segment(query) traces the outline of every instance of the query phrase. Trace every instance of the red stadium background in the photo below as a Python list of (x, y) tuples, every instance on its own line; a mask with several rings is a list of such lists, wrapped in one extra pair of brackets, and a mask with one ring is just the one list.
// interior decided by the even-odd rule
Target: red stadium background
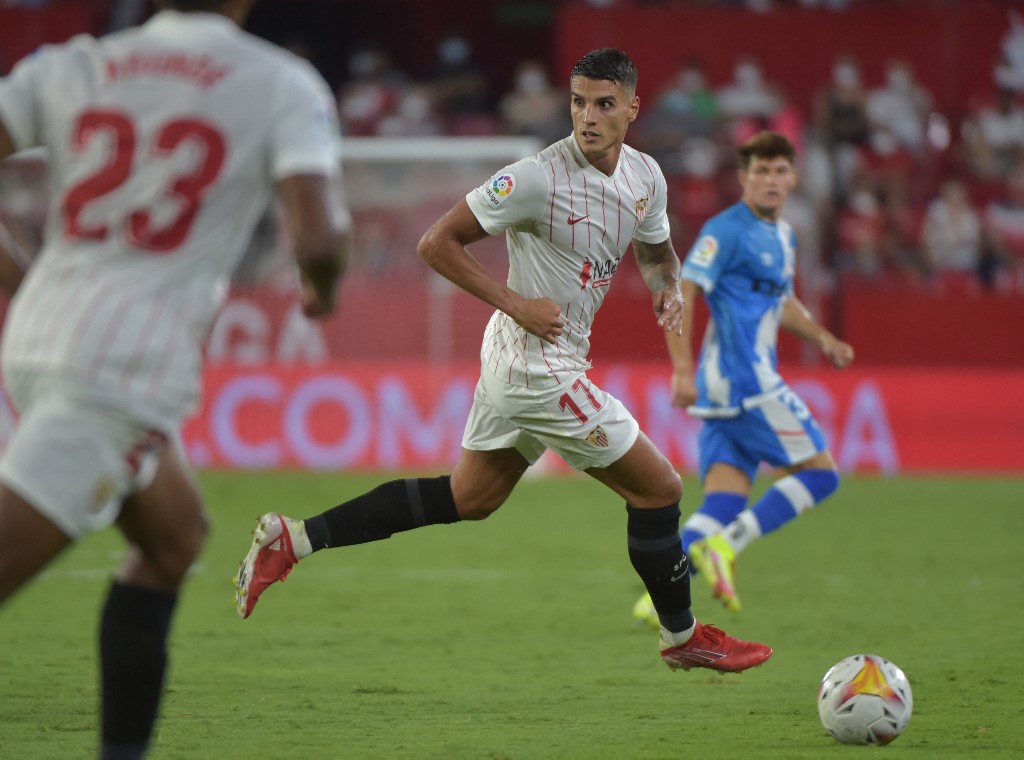
[(682, 5), (616, 7), (597, 14), (583, 4), (571, 4), (560, 12), (555, 71), (569, 71), (582, 52), (596, 47), (613, 46), (629, 51), (642, 75), (637, 90), (642, 99), (657, 91), (679, 63), (686, 58), (703, 60), (710, 82), (728, 81), (737, 50), (757, 57), (773, 80), (784, 82), (789, 96), (805, 111), (830, 70), (837, 52), (849, 52), (860, 60), (866, 80), (879, 80), (890, 58), (905, 59), (934, 96), (939, 110), (954, 113), (964, 108), (974, 94), (990, 91), (993, 60), (1007, 29), (1007, 4), (969, 0), (962, 2), (890, 4), (867, 4), (834, 14), (820, 9), (786, 8), (770, 13), (753, 13), (741, 8), (687, 8)]
[[(458, 448), (477, 370), (474, 360), (488, 308), (456, 291), (439, 300), (421, 270), (419, 275), (391, 281), (356, 270), (344, 287), (340, 313), (321, 325), (298, 318), (293, 295), (270, 287), (237, 288), (211, 335), (204, 402), (185, 430), (186, 445), (197, 464), (229, 468), (448, 469)], [(279, 19), (292, 6), (316, 7), (326, 21), (337, 5), (351, 18), (355, 8), (384, 27), (400, 16), (411, 19), (400, 64), (425, 70), (447, 18), (461, 17), (485, 55), (489, 76), (503, 87), (518, 56), (546, 51), (554, 72), (567, 72), (583, 50), (612, 45), (631, 51), (641, 71), (639, 95), (647, 99), (686, 57), (703, 59), (710, 81), (727, 81), (738, 50), (758, 56), (772, 79), (784, 82), (789, 96), (805, 111), (840, 50), (858, 55), (868, 79), (878, 80), (889, 58), (906, 58), (955, 126), (973, 96), (990, 91), (993, 60), (1008, 26), (1009, 2), (907, 3), (903, 9), (871, 4), (840, 13), (792, 8), (764, 15), (733, 9), (634, 4), (598, 11), (582, 3), (541, 2), (543, 33), (517, 36), (505, 4), (469, 4), (456, 0), (370, 4), (264, 0), (264, 19)], [(918, 472), (1024, 473), (1024, 296), (1020, 293), (932, 292), (849, 286), (815, 295), (812, 307), (857, 350), (856, 368), (838, 373), (822, 366), (820, 357), (786, 337), (780, 345), (784, 374), (814, 410), (844, 471), (879, 473)], [(668, 374), (663, 345), (635, 272), (625, 264), (597, 321), (593, 341), (594, 381), (623, 398), (646, 430), (682, 470), (694, 469), (696, 422), (668, 404)], [(0, 8), (0, 73), (43, 42), (58, 42), (82, 30), (96, 31), (105, 2), (66, 2), (38, 8)], [(0, 411), (0, 443), (9, 433), (13, 414), (7, 404)], [(442, 346), (437, 344), (425, 313), (447, 325)], [(396, 326), (387, 338), (376, 337), (383, 321)]]

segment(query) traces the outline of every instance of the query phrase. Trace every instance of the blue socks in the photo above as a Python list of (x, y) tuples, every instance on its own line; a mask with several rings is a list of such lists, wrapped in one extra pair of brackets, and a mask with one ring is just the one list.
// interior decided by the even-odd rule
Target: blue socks
[(762, 535), (772, 532), (822, 501), (836, 491), (839, 484), (839, 475), (832, 469), (815, 469), (801, 471), (782, 478), (773, 485), (752, 508)]
[(682, 546), (686, 552), (693, 542), (720, 532), (736, 552), (740, 552), (754, 539), (778, 529), (804, 512), (822, 502), (837, 490), (839, 483), (839, 473), (830, 469), (809, 469), (779, 479), (749, 510), (745, 510), (746, 500), (745, 495), (729, 492), (708, 492), (699, 510), (686, 520), (682, 532)]
[(704, 500), (699, 509), (685, 521), (682, 533), (682, 544), (684, 551), (688, 552), (691, 544), (695, 541), (710, 535), (722, 532), (726, 526), (735, 520), (743, 510), (746, 504), (747, 497), (741, 494), (728, 492), (712, 492), (705, 495)]

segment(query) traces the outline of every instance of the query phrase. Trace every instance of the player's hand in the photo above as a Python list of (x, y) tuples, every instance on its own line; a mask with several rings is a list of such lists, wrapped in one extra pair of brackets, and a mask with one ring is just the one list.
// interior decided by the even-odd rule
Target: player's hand
[(658, 325), (668, 333), (682, 334), (683, 314), (683, 309), (685, 302), (678, 288), (658, 290), (653, 293), (654, 309), (658, 321)]
[(688, 407), (696, 402), (697, 398), (697, 390), (695, 381), (692, 372), (673, 371), (671, 382), (671, 402), (673, 406), (684, 408)]
[(302, 272), (301, 277), (300, 303), (304, 315), (308, 318), (322, 318), (332, 313), (335, 307), (335, 290), (333, 286), (328, 294), (317, 289), (311, 281)]
[(544, 297), (535, 299), (526, 299), (515, 315), (510, 315), (519, 325), (530, 333), (551, 344), (555, 344), (563, 331), (563, 324), (560, 307), (550, 298)]
[(854, 350), (852, 346), (832, 336), (828, 336), (822, 342), (822, 352), (835, 368), (843, 369), (850, 365), (854, 358)]

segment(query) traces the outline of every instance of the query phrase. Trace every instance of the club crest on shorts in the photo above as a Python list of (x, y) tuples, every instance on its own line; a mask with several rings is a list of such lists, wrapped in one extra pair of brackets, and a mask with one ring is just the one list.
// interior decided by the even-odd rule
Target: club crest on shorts
[(609, 444), (609, 440), (606, 433), (600, 425), (598, 425), (587, 435), (585, 440), (592, 445), (600, 447), (608, 447)]
[(92, 501), (89, 509), (92, 514), (98, 514), (110, 501), (114, 499), (117, 493), (117, 488), (113, 480), (108, 477), (102, 477), (93, 490), (92, 497)]

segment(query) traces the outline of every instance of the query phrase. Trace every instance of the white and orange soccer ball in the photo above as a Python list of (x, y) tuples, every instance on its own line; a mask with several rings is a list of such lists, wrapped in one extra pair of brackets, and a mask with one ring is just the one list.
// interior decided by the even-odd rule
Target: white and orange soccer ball
[(913, 701), (910, 684), (902, 670), (884, 657), (871, 654), (858, 654), (843, 659), (827, 671), (819, 686), (817, 699), (819, 716), (824, 728), (838, 741), (845, 744), (870, 744), (885, 745), (897, 738), (905, 729), (911, 717)]

